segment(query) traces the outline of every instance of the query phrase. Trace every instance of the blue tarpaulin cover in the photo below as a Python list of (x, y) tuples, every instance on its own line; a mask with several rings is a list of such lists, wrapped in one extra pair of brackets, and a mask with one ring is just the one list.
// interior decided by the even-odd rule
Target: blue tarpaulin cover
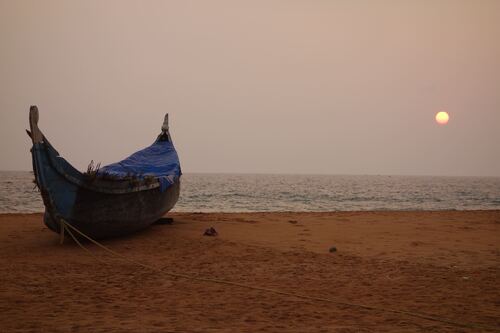
[(179, 178), (181, 174), (180, 163), (177, 153), (171, 141), (157, 141), (150, 146), (135, 153), (123, 160), (100, 168), (97, 174), (103, 174), (121, 177), (126, 177), (131, 176), (141, 178), (148, 176), (156, 177), (160, 183), (160, 190), (163, 192)]

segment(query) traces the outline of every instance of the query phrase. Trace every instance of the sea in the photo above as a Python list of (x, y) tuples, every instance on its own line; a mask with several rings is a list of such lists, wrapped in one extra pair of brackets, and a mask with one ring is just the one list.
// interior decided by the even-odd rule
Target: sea
[[(173, 211), (184, 212), (255, 212), (296, 211), (319, 212), (324, 211), (445, 210), (500, 210), (500, 177), (455, 177), (351, 175), (283, 175), (261, 174), (183, 174), (181, 181), (181, 195)], [(32, 172), (18, 171), (1, 171), (0, 176), (0, 213), (24, 213), (43, 212), (44, 208), (39, 192), (35, 185)]]

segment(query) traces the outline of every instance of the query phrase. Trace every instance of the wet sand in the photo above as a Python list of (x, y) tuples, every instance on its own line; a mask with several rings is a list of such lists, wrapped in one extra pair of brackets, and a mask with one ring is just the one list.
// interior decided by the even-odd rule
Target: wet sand
[[(463, 332), (500, 331), (500, 211), (446, 212), (377, 212), (212, 214), (175, 213), (173, 225), (155, 225), (145, 231), (126, 237), (102, 241), (105, 245), (130, 259), (171, 272), (222, 280), (348, 303), (360, 304), (378, 308), (378, 310), (336, 304), (227, 285), (177, 278), (110, 257), (95, 245), (85, 244), (100, 261), (67, 239), (60, 246), (58, 236), (44, 227), (41, 214), (0, 214), (0, 332), (340, 332)], [(381, 310), (390, 309), (426, 314), (460, 323), (474, 323), (482, 327), (468, 328)], [(203, 230), (213, 226), (220, 234), (216, 237), (203, 236)], [(338, 251), (329, 253), (333, 245)]]

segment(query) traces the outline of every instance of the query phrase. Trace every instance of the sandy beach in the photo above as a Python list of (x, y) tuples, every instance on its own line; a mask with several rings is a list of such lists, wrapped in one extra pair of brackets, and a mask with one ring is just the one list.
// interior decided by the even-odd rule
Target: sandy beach
[[(0, 214), (0, 332), (362, 332), (475, 332), (500, 330), (500, 211), (442, 212), (346, 212), (324, 213), (184, 213), (168, 214), (175, 219), (172, 225), (155, 225), (144, 231), (125, 237), (102, 241), (106, 246), (126, 257), (167, 272), (220, 280), (334, 301), (328, 302), (240, 287), (175, 277), (114, 258), (95, 245), (84, 243), (94, 256), (84, 251), (68, 238), (60, 246), (58, 236), (44, 227), (41, 214)], [(475, 327), (461, 327), (453, 324), (419, 318), (389, 310), (422, 314)], [(203, 236), (204, 229), (214, 226), (219, 235), (215, 237)]]

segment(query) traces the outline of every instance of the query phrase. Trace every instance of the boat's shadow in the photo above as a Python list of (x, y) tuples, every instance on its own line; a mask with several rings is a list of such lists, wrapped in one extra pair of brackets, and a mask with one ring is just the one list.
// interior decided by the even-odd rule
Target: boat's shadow
[(57, 245), (69, 248), (82, 246), (85, 247), (98, 245), (111, 246), (115, 245), (116, 246), (137, 242), (158, 241), (157, 237), (160, 232), (166, 228), (171, 228), (173, 223), (173, 219), (165, 217), (145, 228), (131, 233), (113, 236), (102, 239), (92, 239), (78, 234), (73, 231), (71, 236), (67, 231), (65, 234), (63, 244), (60, 243), (60, 237), (58, 240)]

